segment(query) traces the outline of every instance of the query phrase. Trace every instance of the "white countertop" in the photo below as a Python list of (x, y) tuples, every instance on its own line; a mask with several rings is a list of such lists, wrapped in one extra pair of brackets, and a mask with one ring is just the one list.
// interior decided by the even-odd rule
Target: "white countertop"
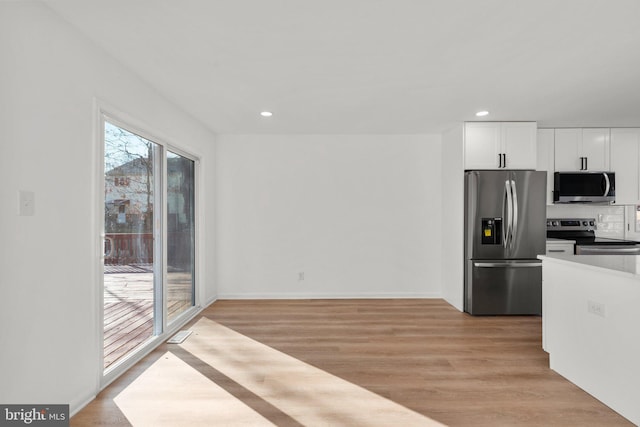
[(576, 255), (556, 254), (538, 255), (539, 259), (552, 261), (553, 262), (573, 263), (590, 268), (605, 269), (617, 274), (621, 274), (627, 276), (631, 275), (640, 280), (640, 255)]

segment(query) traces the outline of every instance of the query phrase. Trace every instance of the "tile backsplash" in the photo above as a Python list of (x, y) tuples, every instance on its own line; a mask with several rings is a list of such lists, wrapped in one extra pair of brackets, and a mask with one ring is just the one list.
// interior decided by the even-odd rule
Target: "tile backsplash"
[(597, 223), (596, 236), (601, 237), (625, 239), (625, 207), (621, 205), (612, 206), (606, 205), (568, 204), (547, 205), (547, 218), (595, 218)]

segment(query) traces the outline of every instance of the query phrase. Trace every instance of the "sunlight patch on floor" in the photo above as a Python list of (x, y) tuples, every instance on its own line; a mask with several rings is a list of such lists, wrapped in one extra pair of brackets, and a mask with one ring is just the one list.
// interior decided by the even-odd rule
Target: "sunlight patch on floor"
[(227, 377), (303, 425), (386, 426), (443, 426), (440, 423), (365, 389), (294, 358), (234, 331), (206, 318), (202, 318), (190, 328), (194, 331), (191, 337), (179, 346)]
[(226, 425), (230, 426), (241, 425), (261, 427), (274, 425), (242, 402), (170, 352), (167, 352), (118, 395), (114, 401), (133, 426), (138, 427), (148, 426), (158, 427)]

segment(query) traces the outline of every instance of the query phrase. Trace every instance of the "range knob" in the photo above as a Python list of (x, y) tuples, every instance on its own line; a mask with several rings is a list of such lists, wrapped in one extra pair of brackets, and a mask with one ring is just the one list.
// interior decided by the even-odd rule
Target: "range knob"
[(589, 221), (589, 225), (591, 226), (595, 226), (595, 222), (593, 221)]
[(582, 224), (584, 226), (588, 226), (589, 225), (588, 221), (583, 221)]
[(558, 221), (552, 221), (552, 226), (558, 226)]

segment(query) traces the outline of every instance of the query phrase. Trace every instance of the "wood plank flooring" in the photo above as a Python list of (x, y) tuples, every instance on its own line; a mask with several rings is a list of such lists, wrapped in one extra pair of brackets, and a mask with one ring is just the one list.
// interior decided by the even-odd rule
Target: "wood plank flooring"
[(633, 425), (604, 405), (548, 368), (548, 356), (541, 348), (541, 317), (473, 317), (459, 312), (441, 300), (417, 299), (399, 300), (289, 300), (217, 301), (190, 323), (195, 333), (180, 345), (162, 345), (101, 393), (96, 399), (71, 419), (71, 426), (106, 425), (160, 425), (158, 419), (145, 418), (159, 411), (175, 425), (387, 425), (401, 419), (404, 425), (495, 426), (624, 426)]

